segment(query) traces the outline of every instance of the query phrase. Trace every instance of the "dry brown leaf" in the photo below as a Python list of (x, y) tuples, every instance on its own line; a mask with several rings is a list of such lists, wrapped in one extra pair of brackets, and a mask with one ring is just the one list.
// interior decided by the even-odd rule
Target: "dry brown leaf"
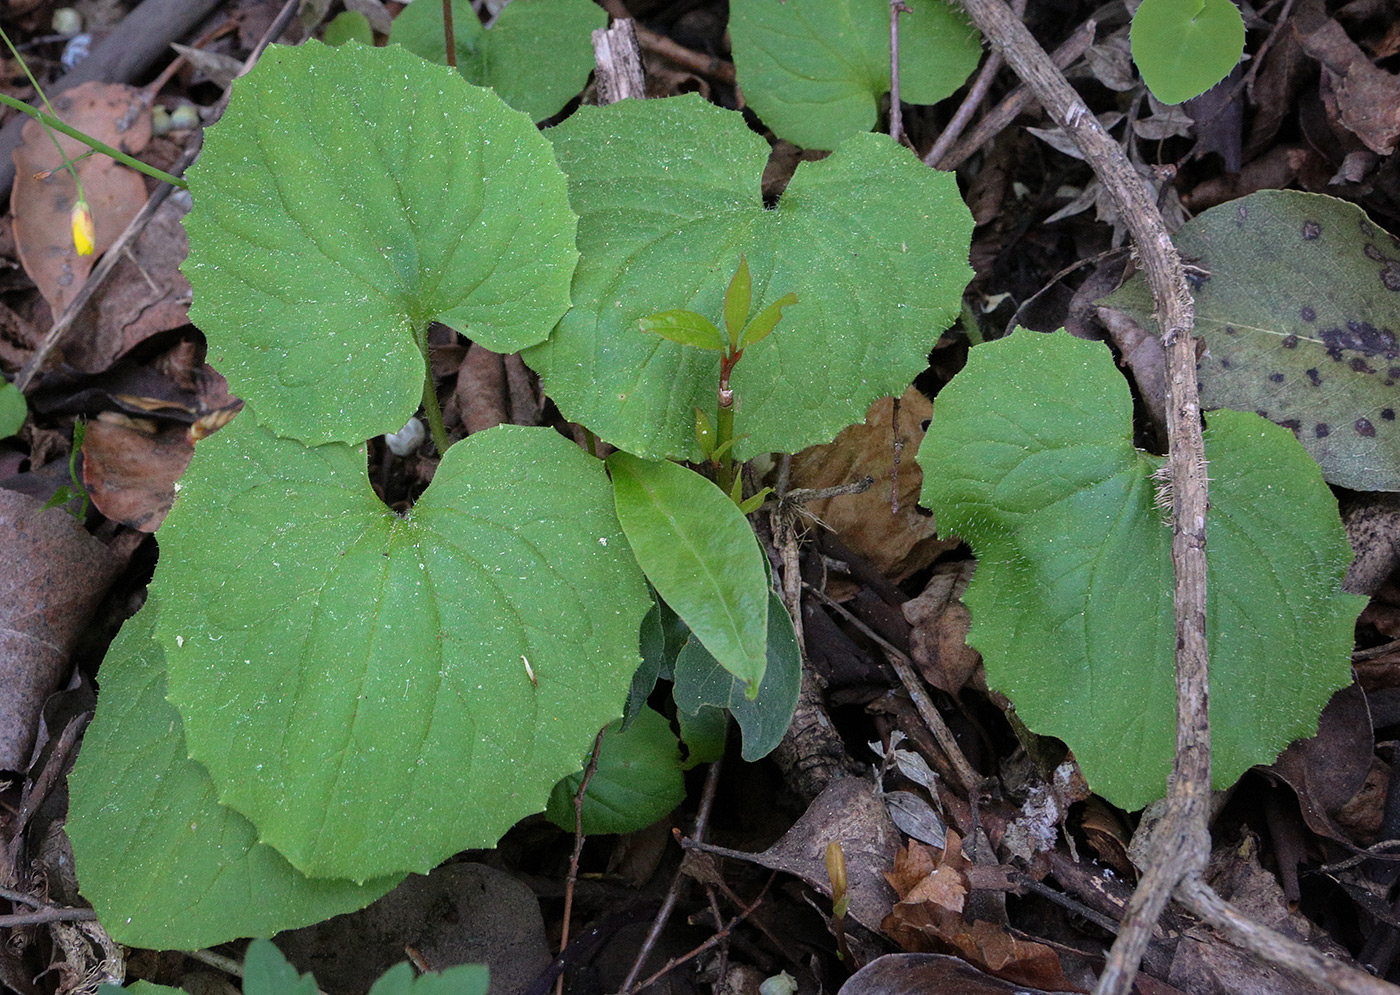
[[(949, 694), (956, 695), (973, 679), (981, 662), (980, 655), (966, 643), (970, 622), (970, 614), (961, 599), (975, 567), (971, 561), (963, 561), (935, 571), (921, 595), (903, 604), (902, 610), (912, 629), (910, 637), (910, 654), (925, 680)], [(974, 683), (985, 691), (985, 675)]]
[(6, 662), (0, 669), (0, 770), (26, 770), (43, 703), (56, 689), (68, 665), (69, 654), (121, 566), (121, 560), (61, 508), (44, 510), (41, 501), (13, 491), (0, 490), (0, 560), (6, 567), (0, 574), (0, 659)]
[[(30, 120), (21, 131), (22, 141), (13, 154), (17, 174), (11, 193), (11, 209), (19, 259), (56, 316), (78, 292), (96, 260), (124, 230), (146, 201), (146, 186), (140, 174), (103, 155), (92, 154), (76, 164), (96, 225), (95, 254), (79, 257), (73, 244), (70, 219), (77, 189), (49, 135), (38, 121)], [(69, 125), (130, 155), (141, 151), (151, 138), (150, 110), (142, 104), (138, 90), (128, 86), (90, 82), (77, 86), (52, 101), (58, 117)], [(89, 150), (86, 145), (63, 134), (54, 135), (71, 161)]]
[(83, 444), (83, 481), (93, 504), (108, 518), (146, 533), (155, 533), (173, 503), (175, 482), (183, 473), (193, 454), (193, 445), (184, 427), (172, 426), (154, 432), (142, 430), (136, 421), (114, 412), (106, 412), (89, 424)]
[(1329, 19), (1302, 38), (1304, 51), (1323, 65), (1324, 95), (1342, 125), (1379, 156), (1392, 154), (1400, 137), (1400, 78), (1375, 66), (1370, 58), (1349, 36), (1337, 21)]
[(901, 399), (900, 434), (905, 442), (899, 470), (899, 514), (891, 514), (891, 473), (894, 457), (891, 397), (880, 399), (870, 408), (864, 423), (847, 427), (829, 444), (810, 448), (793, 456), (791, 479), (794, 488), (821, 488), (856, 482), (868, 475), (874, 479), (873, 487), (861, 494), (847, 495), (809, 503), (805, 509), (840, 536), (847, 546), (896, 583), (931, 563), (939, 554), (958, 545), (956, 540), (937, 538), (934, 518), (916, 506), (923, 478), (914, 458), (932, 411), (931, 402), (912, 386)]

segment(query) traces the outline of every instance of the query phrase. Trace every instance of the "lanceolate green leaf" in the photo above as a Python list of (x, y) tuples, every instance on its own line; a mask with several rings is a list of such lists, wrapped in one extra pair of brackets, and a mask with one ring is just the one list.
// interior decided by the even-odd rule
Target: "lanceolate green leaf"
[[(1333, 197), (1273, 189), (1223, 204), (1188, 221), (1173, 238), (1180, 252), (1193, 261), (1200, 276), (1194, 287), (1197, 329), (1209, 347), (1199, 364), (1202, 404), (1256, 412), (1292, 430), (1332, 483), (1358, 490), (1400, 490), (1400, 339), (1400, 241), (1376, 225), (1357, 206)], [(1140, 275), (1104, 302), (1132, 313), (1143, 325), (1151, 321), (1152, 300)]]
[(528, 119), (444, 67), (430, 65), (398, 47), (326, 46), (313, 42), (297, 48), (274, 46), (236, 86), (236, 97), (189, 174), (196, 205), (186, 220), (192, 247), (185, 269), (194, 290), (193, 319), (209, 336), (210, 360), (274, 432), (310, 443), (351, 442), (398, 429), (414, 413), (423, 393), (424, 365), (417, 338), (432, 320), (443, 320), (492, 350), (509, 352), (542, 340), (568, 305), (568, 286), (577, 254), (565, 183), (549, 146)]
[[(779, 137), (810, 148), (832, 148), (850, 136), (874, 128), (881, 99), (891, 90), (889, 0), (731, 0), (729, 25), (737, 75), (747, 103)], [(900, 84), (904, 103), (933, 104), (952, 94), (976, 67), (981, 54), (980, 37), (955, 5), (939, 0), (906, 0), (913, 10), (900, 16)]]
[(364, 448), (333, 444), (311, 449), (271, 435), (247, 408), (234, 424), (201, 444), (163, 530), (160, 562), (153, 586), (163, 604), (158, 633), (170, 666), (170, 698), (181, 711), (192, 754), (209, 769), (224, 802), (242, 812), (303, 873), (359, 879), (396, 870), (425, 871), (461, 848), (490, 845), (520, 817), (541, 810), (554, 782), (576, 768), (598, 728), (620, 713), (638, 657), (637, 627), (651, 600), (612, 510), (612, 495), (602, 465), (550, 430), (504, 426), (473, 435), (446, 453), (428, 490), (403, 517), (384, 507), (366, 483)]
[[(967, 538), (978, 555), (978, 569), (965, 597), (973, 619), (969, 642), (983, 653), (990, 684), (1007, 695), (1031, 730), (1063, 739), (1074, 751), (1092, 788), (1122, 808), (1137, 809), (1163, 795), (1175, 745), (1171, 537), (1149, 476), (1163, 461), (1132, 448), (1132, 399), (1106, 348), (1077, 338), (1024, 332), (973, 350), (966, 369), (940, 394), (918, 459), (924, 473), (923, 502), (935, 511), (941, 531)], [(1333, 498), (1310, 459), (1286, 431), (1252, 414), (1222, 411), (1209, 416), (1205, 444), (1212, 477), (1208, 543), (1213, 768), (1216, 786), (1229, 786), (1252, 764), (1269, 762), (1292, 739), (1314, 733), (1318, 714), (1333, 690), (1349, 681), (1352, 626), (1364, 600), (1341, 592), (1340, 582), (1351, 555)]]
[(724, 351), (725, 341), (720, 331), (710, 320), (699, 314), (683, 309), (677, 309), (656, 313), (640, 320), (639, 327), (645, 332), (658, 335), (670, 341), (696, 348), (713, 351)]
[[(540, 121), (560, 111), (569, 99), (582, 90), (593, 67), (591, 32), (606, 25), (607, 13), (591, 0), (511, 0), (489, 30), (483, 26), (469, 0), (453, 0), (454, 32), (459, 72), (472, 83), (493, 88), (506, 103)], [(390, 39), (431, 62), (446, 63), (441, 0), (409, 5), (394, 21)]]
[(688, 96), (584, 108), (550, 133), (570, 181), (571, 202), (580, 215), (580, 263), (573, 286), (574, 305), (548, 342), (525, 353), (566, 415), (628, 452), (643, 456), (697, 458), (693, 410), (715, 411), (719, 358), (641, 333), (636, 320), (659, 311), (683, 307), (713, 317), (722, 316), (724, 292), (743, 254), (751, 272), (753, 309), (758, 310), (791, 292), (798, 296), (773, 335), (747, 349), (731, 380), (738, 394), (735, 457), (746, 460), (758, 452), (791, 451), (831, 439), (881, 395), (901, 392), (926, 365), (927, 351), (958, 313), (962, 289), (972, 273), (966, 262), (972, 222), (951, 175), (930, 170), (883, 135), (858, 135), (822, 162), (801, 164), (776, 209), (765, 210), (758, 190), (769, 147), (743, 123), (742, 116)]
[(668, 604), (727, 671), (757, 691), (766, 667), (768, 588), (763, 555), (744, 516), (724, 493), (706, 478), (671, 462), (643, 460), (621, 451), (609, 458), (618, 516), (642, 570)]
[[(677, 807), (685, 796), (683, 766), (678, 742), (666, 719), (650, 708), (643, 708), (624, 732), (619, 721), (609, 725), (603, 737), (596, 769), (583, 798), (582, 818), (584, 834), (632, 832), (650, 825)], [(551, 792), (546, 813), (552, 822), (571, 833), (575, 827), (574, 799), (584, 776), (581, 769), (560, 781)]]
[(769, 591), (767, 665), (757, 698), (749, 700), (744, 684), (725, 671), (696, 639), (687, 641), (675, 661), (674, 699), (682, 713), (695, 714), (708, 705), (728, 708), (739, 723), (743, 737), (742, 755), (745, 760), (753, 762), (765, 756), (777, 746), (791, 723), (801, 684), (801, 656), (791, 618), (777, 595)]
[(360, 908), (387, 892), (399, 878), (379, 879), (361, 886), (349, 881), (306, 879), (272, 848), (258, 842), (257, 831), (246, 818), (218, 803), (213, 783), (201, 765), (189, 759), (179, 713), (166, 701), (165, 656), (153, 636), (156, 605), (152, 601), (122, 629), (102, 665), (99, 708), (69, 782), (70, 802), (68, 826), (84, 896), (94, 905), (108, 934), (126, 945), (161, 949), (196, 949), (251, 935), (269, 935)]
[(1224, 78), (1239, 62), (1245, 42), (1245, 26), (1239, 10), (1233, 0), (1144, 0), (1133, 17), (1130, 36), (1133, 59), (1151, 92), (1165, 104), (1177, 104), (1203, 93)]

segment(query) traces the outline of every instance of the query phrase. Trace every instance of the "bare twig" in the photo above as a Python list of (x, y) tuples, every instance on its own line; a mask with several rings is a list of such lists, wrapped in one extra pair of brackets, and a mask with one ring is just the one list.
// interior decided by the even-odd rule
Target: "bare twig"
[[(577, 883), (579, 863), (585, 838), (582, 826), (583, 801), (589, 783), (596, 772), (606, 727), (596, 735), (588, 763), (584, 770), (582, 779), (573, 799), (575, 818), (574, 844), (565, 885), (563, 919), (561, 930), (560, 949), (561, 955), (567, 947), (569, 940), (574, 892)], [(556, 995), (563, 995), (564, 976), (562, 971), (557, 979)]]
[(729, 85), (736, 84), (736, 72), (732, 62), (687, 48), (668, 37), (638, 26), (636, 32), (639, 43), (644, 50), (660, 56), (696, 73)]
[(94, 921), (97, 917), (93, 909), (50, 906), (45, 906), (32, 912), (18, 913), (7, 915), (0, 915), (0, 928), (10, 928), (20, 926), (59, 922)]
[[(661, 908), (658, 912), (646, 937), (620, 989), (624, 994), (630, 990), (666, 925), (679, 897), (685, 877), (679, 868), (673, 878)], [(717, 761), (709, 766), (693, 832), (693, 838), (703, 840), (706, 833), (719, 778), (721, 763)], [(716, 912), (716, 926), (722, 925)]]
[(186, 956), (240, 979), (244, 977), (244, 970), (242, 964), (238, 961), (210, 949), (201, 949), (186, 952)]
[(910, 695), (926, 725), (935, 738), (969, 797), (976, 797), (983, 789), (985, 779), (976, 772), (964, 755), (953, 734), (931, 699), (908, 656), (881, 636), (841, 605), (816, 588), (804, 583), (804, 587), (830, 608), (838, 613), (863, 634), (881, 647)]
[[(999, 51), (993, 50), (988, 55), (980, 71), (957, 110), (923, 159), (926, 164), (936, 167), (961, 134), (984, 99), (1004, 61)], [(1012, 10), (1019, 19), (1024, 15), (1027, 0), (1012, 0)]]
[(448, 66), (457, 68), (457, 61), (455, 45), (455, 29), (452, 5), (452, 0), (442, 0), (443, 30), (446, 53), (446, 61)]
[(891, 77), (890, 100), (890, 134), (894, 141), (902, 144), (904, 140), (900, 91), (899, 49), (898, 19), (900, 14), (912, 12), (911, 8), (901, 0), (889, 0), (890, 36), (890, 69)]
[[(926, 163), (939, 169), (951, 171), (955, 169), (1007, 127), (1035, 98), (1031, 89), (1023, 85), (1012, 91), (976, 125), (970, 133), (950, 150), (935, 158), (931, 152), (923, 158)], [(1063, 70), (1079, 59), (1093, 42), (1097, 26), (1096, 22), (1091, 19), (1082, 23), (1071, 36), (1055, 50), (1051, 58), (1057, 68)]]

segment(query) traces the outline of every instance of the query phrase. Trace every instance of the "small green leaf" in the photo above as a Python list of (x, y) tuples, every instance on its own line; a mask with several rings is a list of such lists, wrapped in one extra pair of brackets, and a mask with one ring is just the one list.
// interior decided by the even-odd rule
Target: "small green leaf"
[(651, 600), (616, 518), (604, 466), (551, 430), (502, 426), (474, 434), (447, 451), (427, 492), (402, 516), (385, 507), (368, 486), (364, 448), (333, 444), (312, 448), (273, 436), (247, 407), (234, 423), (200, 444), (162, 531), (161, 558), (152, 587), (162, 601), (158, 632), (170, 668), (170, 698), (181, 711), (192, 755), (210, 771), (224, 802), (253, 820), (263, 837), (306, 874), (357, 879), (398, 870), (426, 871), (459, 849), (491, 845), (519, 818), (542, 809), (554, 782), (575, 768), (599, 727), (619, 714), (638, 661), (638, 626)]
[[(890, 90), (890, 4), (882, 0), (731, 0), (729, 26), (736, 72), (747, 103), (778, 136), (805, 147), (831, 149), (855, 134), (874, 128), (880, 101)], [(899, 17), (901, 99), (912, 104), (933, 104), (952, 94), (976, 67), (982, 52), (978, 33), (956, 7), (941, 0), (907, 0), (912, 11)]]
[(693, 311), (682, 309), (675, 309), (652, 314), (639, 320), (639, 326), (643, 332), (652, 333), (679, 344), (712, 351), (724, 351), (726, 346), (722, 333), (708, 318)]
[(352, 41), (367, 45), (373, 45), (374, 39), (373, 30), (367, 17), (359, 12), (346, 10), (336, 15), (325, 27), (323, 37), (325, 44), (336, 47)]
[[(462, 964), (448, 968), (440, 973), (430, 973), (415, 977), (414, 969), (408, 962), (401, 962), (388, 969), (369, 990), (369, 995), (487, 995), (489, 978), (487, 966), (478, 964)], [(318, 995), (318, 985), (310, 973), (300, 975), (271, 941), (264, 939), (254, 939), (245, 953), (243, 995)]]
[(27, 417), (28, 411), (24, 395), (11, 382), (0, 382), (0, 439), (10, 438), (20, 431)]
[(166, 701), (165, 657), (153, 635), (157, 606), (150, 602), (123, 626), (101, 666), (99, 706), (69, 781), (70, 800), (67, 826), (84, 895), (94, 906), (111, 936), (126, 945), (163, 949), (198, 949), (253, 934), (271, 934), (358, 909), (386, 893), (400, 878), (380, 879), (362, 886), (349, 881), (307, 879), (273, 849), (258, 842), (257, 831), (242, 815), (220, 805), (208, 773), (188, 756), (179, 713)]
[(639, 644), (641, 663), (633, 675), (621, 722), (623, 730), (627, 729), (644, 708), (661, 675), (665, 654), (666, 639), (661, 620), (661, 602), (654, 602), (642, 621), (639, 634)]
[(688, 640), (676, 660), (673, 696), (681, 714), (693, 714), (708, 705), (728, 708), (739, 724), (743, 738), (742, 757), (751, 763), (765, 756), (777, 746), (791, 723), (800, 689), (802, 661), (792, 620), (778, 596), (770, 591), (769, 597), (766, 670), (756, 698), (749, 699), (745, 685), (723, 669), (696, 639)]
[(729, 284), (724, 299), (724, 317), (730, 351), (737, 351), (742, 348), (741, 336), (751, 305), (752, 280), (746, 259), (741, 254), (739, 266)]
[[(1201, 275), (1195, 283), (1196, 327), (1209, 348), (1198, 364), (1202, 407), (1254, 411), (1292, 430), (1332, 484), (1363, 491), (1400, 490), (1400, 401), (1395, 384), (1400, 383), (1400, 246), (1355, 205), (1335, 198), (1296, 191), (1267, 190), (1209, 209), (1187, 222), (1172, 238), (1181, 254), (1194, 262)], [(1102, 302), (1131, 313), (1140, 324), (1151, 328), (1153, 300), (1140, 274)]]
[(680, 737), (686, 748), (687, 753), (685, 767), (688, 771), (701, 764), (717, 762), (725, 754), (730, 715), (722, 708), (707, 705), (701, 707), (697, 713), (693, 714), (677, 710), (676, 719), (680, 729)]
[(740, 334), (738, 348), (742, 349), (750, 347), (768, 336), (774, 329), (781, 318), (783, 309), (798, 302), (797, 294), (789, 293), (766, 307), (760, 313)]
[(441, 971), (417, 975), (413, 966), (407, 962), (400, 962), (389, 969), (376, 981), (369, 991), (369, 995), (487, 995), (489, 987), (489, 970), (485, 964), (460, 964), (449, 967)]
[[(714, 459), (716, 452), (716, 446), (715, 442), (716, 436), (714, 428), (710, 420), (703, 410), (698, 405), (695, 409), (696, 418), (695, 427), (697, 445), (707, 459)], [(732, 444), (732, 439), (728, 441)]]
[(1130, 38), (1133, 59), (1149, 89), (1163, 104), (1176, 105), (1199, 95), (1217, 84), (1238, 64), (1244, 48), (1245, 28), (1239, 9), (1232, 0), (1143, 0), (1132, 20)]
[(588, 426), (609, 442), (638, 456), (698, 459), (691, 412), (697, 406), (713, 411), (716, 385), (715, 357), (640, 333), (637, 318), (678, 306), (718, 316), (735, 259), (743, 253), (751, 274), (753, 305), (758, 308), (792, 291), (801, 299), (785, 313), (782, 333), (747, 349), (731, 380), (738, 397), (737, 430), (750, 437), (733, 451), (740, 461), (767, 452), (792, 452), (833, 438), (845, 425), (862, 420), (875, 398), (901, 392), (926, 365), (928, 351), (960, 311), (972, 221), (951, 174), (930, 170), (885, 135), (856, 135), (826, 160), (801, 164), (775, 209), (765, 208), (758, 184), (771, 150), (740, 116), (689, 96), (583, 108), (549, 133), (569, 177), (571, 204), (580, 215), (579, 244), (583, 253), (572, 287), (574, 305), (547, 342), (524, 353), (568, 419)]
[(184, 270), (193, 288), (192, 318), (209, 337), (209, 359), (275, 432), (311, 443), (352, 442), (400, 429), (421, 403), (425, 371), (419, 340), (433, 319), (449, 324), (493, 351), (509, 352), (542, 340), (569, 305), (569, 286), (577, 254), (565, 183), (548, 144), (529, 120), (446, 68), (425, 63), (401, 48), (328, 47), (313, 41), (299, 47), (272, 46), (237, 86), (227, 114), (211, 130), (189, 180), (196, 205), (185, 221), (192, 245)]
[[(918, 459), (924, 471), (923, 502), (937, 514), (941, 531), (969, 540), (978, 557), (978, 569), (964, 599), (973, 617), (968, 641), (982, 653), (991, 685), (1011, 698), (1021, 719), (1036, 733), (1060, 737), (1072, 748), (1093, 790), (1126, 810), (1139, 808), (1163, 796), (1175, 743), (1171, 534), (1155, 501), (1152, 474), (1164, 461), (1132, 447), (1132, 398), (1106, 347), (1066, 335), (1022, 332), (973, 349), (966, 368), (940, 393)], [(1212, 479), (1207, 551), (1214, 783), (1227, 788), (1252, 764), (1268, 763), (1293, 739), (1315, 733), (1318, 714), (1334, 690), (1348, 683), (1354, 621), (1365, 600), (1342, 592), (1340, 583), (1351, 555), (1333, 497), (1313, 463), (1288, 432), (1252, 414), (1221, 411), (1208, 417), (1206, 452)]]
[(774, 492), (773, 487), (764, 487), (758, 492), (738, 504), (740, 512), (745, 515), (750, 514), (761, 506), (768, 495)]
[(640, 566), (655, 588), (725, 669), (748, 683), (761, 681), (766, 663), (765, 647), (768, 609), (766, 572), (762, 553), (748, 523), (731, 500), (709, 480), (674, 463), (642, 460), (620, 451), (609, 458), (618, 518)]
[[(453, 0), (454, 34), (459, 72), (471, 83), (493, 88), (506, 103), (540, 121), (553, 115), (584, 87), (594, 63), (590, 32), (606, 26), (607, 12), (589, 0), (513, 0), (501, 11), (491, 29), (485, 29), (469, 0)], [(389, 40), (432, 62), (446, 64), (441, 0), (430, 0), (426, 3), (410, 4), (394, 21)]]
[[(680, 746), (667, 721), (652, 709), (642, 709), (630, 727), (623, 732), (618, 721), (610, 725), (603, 737), (597, 766), (583, 797), (582, 820), (584, 835), (631, 832), (649, 826), (672, 811), (686, 797)], [(562, 779), (551, 792), (546, 814), (550, 821), (571, 834), (575, 828), (574, 801), (584, 774), (581, 770)]]

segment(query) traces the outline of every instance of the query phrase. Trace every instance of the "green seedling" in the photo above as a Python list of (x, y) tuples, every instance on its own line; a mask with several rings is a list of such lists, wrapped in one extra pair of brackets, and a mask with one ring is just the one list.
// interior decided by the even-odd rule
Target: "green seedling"
[(1133, 17), (1130, 33), (1132, 56), (1147, 86), (1162, 104), (1178, 104), (1197, 96), (1219, 83), (1240, 62), (1245, 40), (1245, 27), (1239, 8), (1232, 0), (1143, 0)]
[(46, 509), (65, 506), (78, 497), (82, 497), (80, 509), (69, 511), (77, 521), (83, 521), (86, 517), (90, 504), (90, 498), (79, 474), (77, 462), (82, 450), (87, 428), (85, 420), (80, 418), (74, 423), (72, 442), (68, 463), (69, 477), (71, 485), (61, 485), (42, 507)]

